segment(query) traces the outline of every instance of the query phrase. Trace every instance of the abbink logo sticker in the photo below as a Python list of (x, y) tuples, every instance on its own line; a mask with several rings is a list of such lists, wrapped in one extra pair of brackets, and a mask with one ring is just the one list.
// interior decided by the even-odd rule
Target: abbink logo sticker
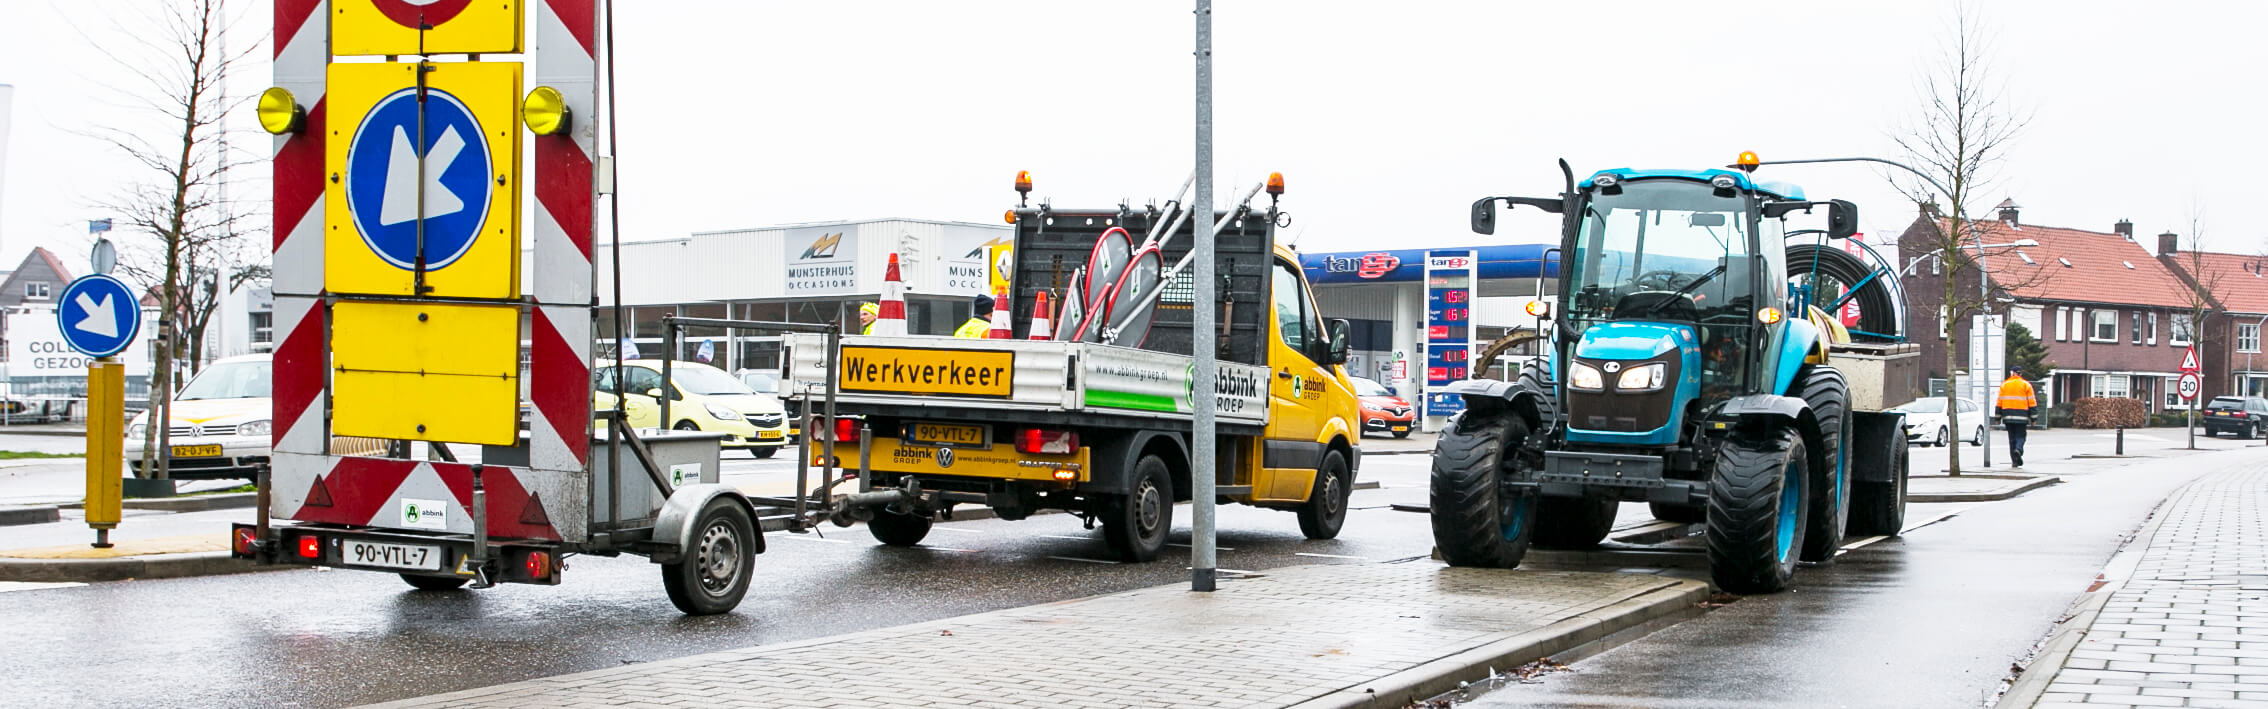
[(401, 525), (408, 527), (445, 530), (447, 526), (447, 503), (443, 501), (403, 498), (399, 508)]

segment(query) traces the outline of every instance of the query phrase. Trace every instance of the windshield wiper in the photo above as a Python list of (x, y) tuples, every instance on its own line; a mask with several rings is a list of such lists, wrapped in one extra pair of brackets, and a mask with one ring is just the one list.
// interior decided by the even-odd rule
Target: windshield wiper
[(1693, 281), (1671, 292), (1670, 297), (1664, 298), (1649, 305), (1634, 317), (1643, 318), (1653, 314), (1668, 303), (1686, 296), (1693, 290), (1723, 273), (1727, 268), (1723, 265), (1719, 265)]

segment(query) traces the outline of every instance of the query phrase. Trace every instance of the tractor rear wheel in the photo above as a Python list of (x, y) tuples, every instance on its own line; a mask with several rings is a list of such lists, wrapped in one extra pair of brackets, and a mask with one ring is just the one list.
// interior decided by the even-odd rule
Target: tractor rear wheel
[(1847, 383), (1837, 369), (1823, 365), (1807, 365), (1799, 372), (1796, 379), (1797, 391), (1812, 410), (1820, 444), (1811, 450), (1811, 500), (1801, 557), (1803, 561), (1820, 563), (1831, 562), (1840, 547), (1848, 510), (1847, 465), (1844, 446), (1850, 438)]
[(1902, 530), (1906, 502), (1909, 459), (1906, 446), (1901, 445), (1892, 447), (1893, 460), (1890, 468), (1895, 480), (1887, 482), (1854, 482), (1851, 492), (1851, 507), (1848, 531), (1849, 535), (1879, 536), (1897, 536)]
[(1620, 503), (1617, 499), (1605, 498), (1538, 497), (1537, 503), (1536, 528), (1534, 534), (1534, 546), (1550, 549), (1588, 549), (1596, 547), (1611, 532)]
[(1738, 594), (1774, 593), (1787, 587), (1797, 565), (1809, 509), (1805, 486), (1810, 480), (1807, 452), (1800, 435), (1791, 427), (1737, 434), (1723, 443), (1710, 484), (1707, 518), (1706, 547), (1714, 582), (1725, 591)]
[(1437, 551), (1450, 566), (1512, 568), (1519, 564), (1531, 543), (1537, 504), (1536, 496), (1507, 489), (1502, 481), (1526, 467), (1522, 449), (1529, 435), (1529, 426), (1515, 411), (1499, 410), (1486, 412), (1468, 411), (1451, 420), (1439, 437), (1433, 458), (1430, 486), (1430, 522)]

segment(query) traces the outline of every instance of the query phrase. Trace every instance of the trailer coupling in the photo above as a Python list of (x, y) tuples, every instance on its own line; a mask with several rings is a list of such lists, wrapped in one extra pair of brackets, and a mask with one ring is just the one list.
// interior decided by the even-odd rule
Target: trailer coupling
[(831, 504), (828, 519), (838, 527), (850, 527), (853, 523), (871, 521), (876, 508), (885, 508), (892, 513), (925, 517), (934, 513), (934, 508), (924, 497), (924, 493), (917, 479), (911, 475), (901, 477), (900, 487), (847, 494), (837, 498)]

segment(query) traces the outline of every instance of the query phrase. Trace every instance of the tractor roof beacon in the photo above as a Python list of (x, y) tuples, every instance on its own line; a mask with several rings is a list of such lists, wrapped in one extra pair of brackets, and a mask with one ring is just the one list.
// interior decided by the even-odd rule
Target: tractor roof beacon
[[(1497, 201), (1562, 214), (1556, 302), (1549, 312), (1550, 355), (1526, 366), (1514, 381), (1470, 380), (1447, 388), (1464, 396), (1469, 410), (1443, 431), (1433, 463), (1431, 514), (1436, 543), (1452, 566), (1516, 566), (1529, 547), (1588, 548), (1605, 539), (1620, 501), (1647, 501), (1661, 520), (1703, 524), (1715, 583), (1733, 593), (1771, 593), (1787, 586), (1798, 561), (1829, 562), (1844, 535), (1895, 534), (1902, 520), (1906, 471), (1902, 416), (1882, 410), (1912, 399), (1918, 384), (1916, 348), (1902, 341), (1903, 299), (1884, 259), (1867, 247), (1858, 255), (1825, 244), (1855, 235), (1857, 206), (1841, 200), (1809, 201), (1797, 186), (1754, 180), (1754, 154), (1743, 154), (1737, 171), (1609, 169), (1578, 182), (1563, 160), (1564, 191), (1558, 198), (1488, 197), (1474, 203), (1470, 217), (1476, 233), (1493, 234)], [(1855, 299), (1863, 314), (1851, 329), (1826, 314)], [(1825, 229), (1789, 229), (1789, 216), (1824, 211)]]

